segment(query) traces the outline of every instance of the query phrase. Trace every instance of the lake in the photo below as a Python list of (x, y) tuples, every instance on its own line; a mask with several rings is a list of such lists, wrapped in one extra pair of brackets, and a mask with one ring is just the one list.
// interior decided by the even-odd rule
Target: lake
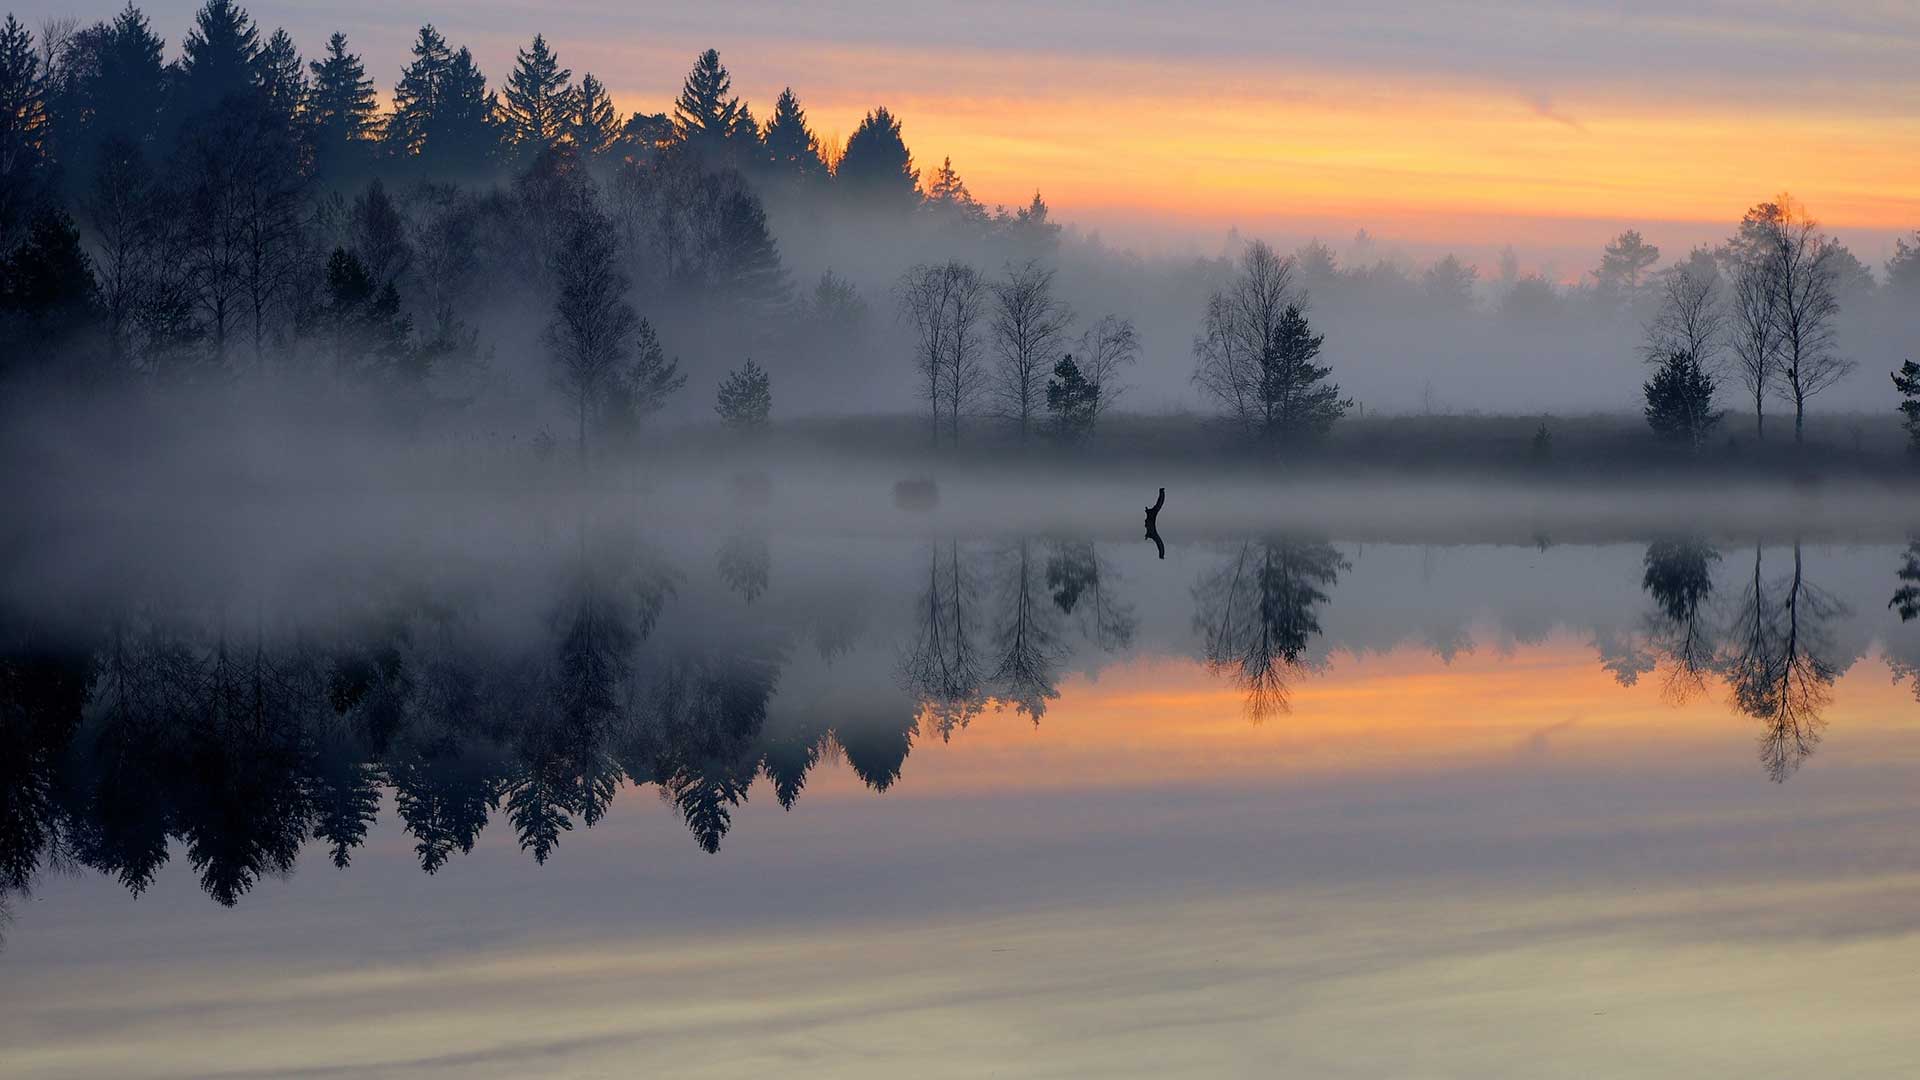
[(8, 912), (0, 948), (0, 1071), (19, 1076), (514, 1075), (784, 1075), (1913, 1076), (1920, 1061), (1920, 547), (1902, 531), (1793, 515), (1733, 527), (1459, 522), (1442, 529), (1252, 513), (1183, 521), (1178, 490), (1160, 520), (1165, 552), (1142, 538), (1131, 492), (1106, 518), (882, 510), (839, 526), (799, 520), (748, 484), (686, 515), (493, 503), (454, 514), (353, 511), (354, 529), (330, 531), (328, 510), (258, 504), (181, 529), (99, 515), (16, 543), (5, 579), (0, 854)]

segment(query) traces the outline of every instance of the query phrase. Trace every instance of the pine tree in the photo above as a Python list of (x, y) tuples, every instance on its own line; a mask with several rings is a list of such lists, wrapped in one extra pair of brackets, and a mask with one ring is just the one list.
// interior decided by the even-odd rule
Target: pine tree
[(65, 166), (81, 176), (92, 172), (102, 148), (115, 140), (143, 148), (157, 133), (170, 76), (163, 62), (164, 42), (152, 30), (145, 15), (130, 4), (106, 26), (75, 39), (78, 55), (72, 57), (69, 82), (63, 87), (55, 111), (56, 141)]
[(499, 123), (504, 142), (524, 161), (532, 160), (555, 149), (565, 136), (574, 113), (574, 93), (570, 85), (571, 71), (560, 66), (557, 55), (551, 51), (541, 35), (536, 35), (529, 48), (518, 51), (516, 66), (506, 81), (502, 94)]
[(291, 129), (304, 122), (310, 88), (304, 64), (292, 39), (284, 29), (276, 29), (259, 55), (258, 64), (259, 86), (273, 122)]
[(972, 195), (948, 158), (943, 159), (942, 166), (932, 174), (926, 195), (925, 205), (928, 211), (945, 216), (953, 222), (968, 225), (982, 225), (988, 221), (987, 211)]
[(0, 252), (10, 248), (25, 223), (29, 207), (38, 200), (38, 189), (45, 170), (48, 117), (45, 80), (31, 35), (11, 14), (0, 28)]
[(729, 138), (736, 135), (742, 106), (738, 97), (731, 94), (731, 75), (721, 62), (717, 50), (709, 49), (700, 55), (684, 81), (682, 90), (674, 105), (673, 116), (675, 132), (680, 143), (702, 153), (717, 153)]
[(1891, 377), (1896, 390), (1904, 399), (1898, 407), (1903, 416), (1903, 425), (1909, 436), (1909, 449), (1920, 454), (1920, 365), (1909, 359)]
[(883, 106), (869, 112), (849, 139), (835, 175), (837, 185), (852, 198), (878, 209), (901, 212), (912, 208), (920, 203), (919, 174), (901, 134), (901, 123)]
[(453, 52), (448, 68), (444, 109), (435, 130), (444, 141), (441, 151), (440, 167), (457, 175), (474, 172), (487, 166), (496, 156), (499, 146), (499, 134), (495, 120), (498, 110), (496, 96), (487, 90), (485, 78), (466, 46)]
[(1676, 349), (1666, 353), (1653, 377), (1643, 387), (1646, 403), (1644, 411), (1648, 424), (1657, 435), (1693, 450), (1701, 446), (1724, 414), (1713, 409), (1712, 400), (1716, 386), (1715, 381), (1690, 351)]
[(1068, 353), (1055, 366), (1046, 388), (1046, 409), (1053, 415), (1056, 433), (1064, 440), (1076, 439), (1091, 430), (1098, 411), (1099, 388), (1084, 377), (1073, 357)]
[(257, 29), (246, 11), (231, 0), (207, 0), (196, 13), (194, 27), (186, 35), (179, 64), (179, 83), (175, 101), (177, 122), (185, 122), (208, 111), (227, 100), (247, 96), (259, 85), (261, 50)]
[(770, 379), (767, 373), (749, 358), (742, 368), (728, 374), (718, 389), (716, 411), (727, 428), (741, 432), (757, 431), (766, 427), (771, 409)]
[(359, 258), (342, 248), (337, 248), (327, 262), (325, 277), (327, 299), (321, 313), (337, 366), (343, 371), (376, 378), (397, 377), (412, 378), (425, 374), (411, 365), (411, 321), (401, 313), (399, 295), (390, 282), (380, 286)]
[(44, 362), (54, 358), (60, 348), (91, 323), (98, 313), (98, 294), (91, 260), (81, 246), (79, 231), (70, 217), (58, 209), (43, 208), (32, 217), (24, 244), (0, 262), (0, 375), (8, 374), (31, 362)]
[(376, 91), (359, 57), (348, 52), (346, 35), (336, 32), (329, 38), (325, 59), (309, 63), (312, 84), (308, 102), (317, 155), (323, 169), (329, 164), (338, 165), (355, 150), (365, 146), (375, 135), (377, 128)]
[(1340, 397), (1338, 385), (1321, 385), (1332, 369), (1312, 363), (1324, 345), (1325, 335), (1314, 334), (1301, 307), (1291, 304), (1283, 312), (1271, 341), (1263, 352), (1258, 392), (1265, 419), (1264, 428), (1268, 439), (1291, 441), (1315, 438), (1325, 434), (1352, 404)]
[(649, 320), (641, 319), (634, 335), (631, 361), (616, 374), (608, 391), (602, 420), (612, 437), (628, 443), (637, 435), (647, 418), (664, 408), (669, 397), (686, 385), (686, 376), (679, 371), (677, 360), (669, 360)]
[(583, 76), (574, 99), (568, 134), (573, 147), (582, 157), (595, 158), (610, 153), (620, 140), (621, 130), (614, 108), (603, 84), (590, 72)]
[(827, 173), (818, 138), (808, 127), (804, 111), (790, 87), (783, 90), (777, 100), (773, 114), (767, 123), (762, 141), (776, 174), (803, 181), (820, 179)]
[(387, 127), (387, 138), (395, 153), (412, 156), (423, 153), (428, 137), (443, 109), (452, 54), (445, 39), (432, 25), (422, 25), (412, 49), (414, 60), (404, 71), (394, 90), (392, 115)]

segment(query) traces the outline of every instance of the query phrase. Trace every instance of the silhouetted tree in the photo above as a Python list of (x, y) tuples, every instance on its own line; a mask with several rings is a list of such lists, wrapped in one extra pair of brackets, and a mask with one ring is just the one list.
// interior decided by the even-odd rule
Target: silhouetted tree
[(993, 389), (1002, 415), (1013, 422), (1023, 442), (1038, 421), (1047, 396), (1046, 375), (1072, 320), (1071, 310), (1053, 294), (1054, 272), (1035, 261), (1009, 267), (1005, 279), (990, 286), (995, 302), (989, 328), (998, 362)]
[(1795, 406), (1795, 442), (1803, 441), (1806, 402), (1850, 372), (1854, 364), (1838, 355), (1834, 324), (1839, 311), (1837, 246), (1790, 196), (1783, 194), (1772, 202), (1760, 204), (1748, 211), (1732, 247), (1756, 278), (1754, 285), (1765, 298), (1765, 310), (1776, 344), (1776, 373), (1781, 394)]
[(765, 127), (763, 141), (775, 175), (798, 181), (809, 182), (825, 179), (828, 173), (818, 138), (808, 127), (805, 112), (789, 86), (783, 90)]
[(327, 299), (319, 314), (337, 366), (343, 371), (378, 379), (398, 378), (418, 382), (424, 375), (410, 346), (411, 320), (400, 312), (400, 297), (391, 282), (379, 286), (360, 259), (344, 249), (336, 249), (327, 262), (325, 280)]
[(1727, 318), (1721, 294), (1719, 272), (1710, 256), (1696, 251), (1696, 256), (1662, 275), (1659, 285), (1659, 309), (1646, 329), (1644, 352), (1651, 362), (1662, 363), (1676, 352), (1690, 355), (1709, 375), (1715, 370), (1715, 358), (1724, 343)]
[(748, 433), (766, 428), (771, 408), (770, 378), (767, 373), (749, 358), (741, 368), (729, 373), (719, 386), (715, 408), (724, 426), (737, 432)]
[(958, 445), (960, 418), (974, 409), (985, 386), (985, 373), (978, 360), (982, 341), (978, 328), (989, 294), (988, 288), (974, 268), (950, 259), (946, 264), (917, 266), (907, 272), (898, 288), (902, 314), (916, 330), (915, 362), (921, 376), (923, 397), (928, 401), (936, 442), (943, 411), (954, 443)]
[(1466, 264), (1453, 254), (1448, 254), (1430, 266), (1423, 275), (1423, 287), (1428, 299), (1440, 309), (1448, 311), (1466, 311), (1472, 307), (1474, 298), (1473, 290), (1478, 278), (1478, 267)]
[(613, 105), (604, 85), (591, 73), (586, 73), (573, 97), (571, 114), (567, 119), (567, 137), (578, 154), (590, 161), (612, 153), (620, 140), (621, 130)]
[(1912, 233), (1910, 243), (1908, 237), (1896, 237), (1894, 254), (1886, 264), (1886, 286), (1890, 294), (1912, 301), (1920, 301), (1920, 229)]
[(905, 213), (920, 204), (919, 172), (902, 137), (900, 122), (883, 106), (868, 112), (849, 139), (835, 172), (836, 186), (855, 203), (881, 213)]
[(369, 164), (368, 157), (379, 130), (376, 90), (359, 56), (348, 52), (346, 36), (336, 32), (329, 38), (325, 58), (309, 63), (312, 85), (308, 100), (308, 115), (313, 128), (317, 172), (323, 175), (334, 174), (355, 175)]
[(1033, 542), (1023, 538), (1001, 557), (998, 605), (991, 632), (996, 664), (991, 677), (995, 690), (993, 695), (1038, 722), (1049, 701), (1057, 697), (1057, 669), (1066, 652), (1059, 639), (1058, 614), (1043, 592), (1042, 568), (1033, 555)]
[(708, 49), (699, 56), (686, 78), (673, 110), (674, 129), (678, 142), (713, 166), (743, 166), (757, 158), (758, 131), (740, 99), (732, 93), (731, 77), (716, 50)]
[(1057, 436), (1066, 441), (1076, 440), (1091, 431), (1098, 414), (1099, 389), (1083, 377), (1071, 354), (1063, 356), (1053, 369), (1053, 377), (1048, 380), (1046, 388), (1046, 408), (1053, 418), (1053, 426)]
[(24, 243), (0, 260), (0, 374), (27, 370), (30, 364), (41, 365), (41, 371), (51, 373), (53, 363), (68, 363), (75, 357), (68, 351), (98, 318), (98, 296), (91, 260), (82, 248), (77, 227), (63, 211), (47, 206), (34, 214)]
[(495, 156), (499, 138), (495, 122), (498, 101), (486, 90), (485, 79), (466, 47), (454, 50), (431, 24), (423, 26), (412, 49), (413, 57), (394, 90), (392, 110), (387, 123), (386, 139), (395, 154), (417, 162), (434, 175), (459, 176), (477, 171)]
[(739, 595), (745, 603), (751, 604), (767, 590), (770, 578), (771, 558), (765, 534), (754, 531), (737, 531), (721, 545), (718, 556), (718, 573), (730, 590)]
[(1904, 556), (1903, 565), (1897, 573), (1897, 579), (1904, 583), (1896, 591), (1887, 606), (1898, 613), (1903, 623), (1920, 617), (1920, 540), (1910, 541)]
[(31, 34), (10, 13), (0, 28), (0, 253), (11, 250), (24, 228), (30, 207), (40, 199), (48, 162), (47, 147), (49, 123), (47, 76)]
[(194, 24), (183, 41), (176, 82), (168, 98), (177, 126), (190, 123), (231, 101), (252, 98), (261, 81), (261, 48), (257, 29), (246, 10), (230, 0), (207, 0), (195, 13)]
[(950, 157), (943, 159), (941, 166), (930, 177), (923, 207), (934, 219), (949, 227), (963, 231), (984, 229), (989, 224), (989, 216), (985, 208), (973, 196), (953, 166)]
[(916, 636), (902, 662), (904, 681), (920, 707), (943, 740), (985, 708), (983, 661), (978, 647), (978, 582), (956, 542), (949, 542), (944, 554), (937, 543), (930, 548), (926, 589), (921, 597)]
[(1909, 450), (1920, 454), (1920, 365), (1911, 360), (1906, 360), (1898, 371), (1892, 372), (1891, 377), (1896, 391), (1903, 399), (1897, 408), (1903, 418), (1902, 422), (1909, 438)]
[(576, 96), (570, 84), (571, 71), (560, 66), (557, 57), (549, 48), (541, 35), (536, 34), (529, 48), (518, 51), (515, 69), (508, 76), (502, 92), (499, 125), (505, 145), (523, 161), (531, 161), (554, 150), (562, 144), (576, 111)]
[(1660, 259), (1659, 247), (1648, 244), (1637, 230), (1626, 230), (1605, 247), (1600, 266), (1590, 273), (1595, 281), (1597, 297), (1605, 304), (1616, 305), (1636, 302), (1645, 286), (1649, 270)]
[(1137, 623), (1131, 606), (1117, 601), (1110, 594), (1117, 576), (1106, 564), (1091, 541), (1067, 541), (1055, 545), (1046, 568), (1046, 584), (1056, 607), (1065, 615), (1081, 614), (1085, 635), (1104, 651), (1124, 648), (1131, 644)]
[(1644, 411), (1648, 424), (1657, 435), (1697, 451), (1724, 414), (1712, 407), (1715, 381), (1692, 354), (1677, 349), (1665, 357), (1654, 375), (1643, 387), (1646, 402)]
[(348, 231), (353, 251), (363, 264), (375, 288), (398, 285), (411, 266), (415, 252), (406, 220), (380, 180), (376, 178), (370, 182), (366, 190), (354, 199), (348, 218)]
[(1779, 783), (1788, 778), (1817, 747), (1824, 722), (1820, 714), (1831, 699), (1831, 687), (1838, 673), (1831, 660), (1830, 621), (1846, 612), (1844, 606), (1805, 580), (1799, 544), (1795, 543), (1793, 572), (1784, 582), (1769, 583), (1763, 579), (1761, 550), (1756, 546), (1753, 575), (1739, 603), (1721, 662), (1731, 687), (1735, 706), (1767, 726), (1760, 743), (1762, 763), (1770, 778)]

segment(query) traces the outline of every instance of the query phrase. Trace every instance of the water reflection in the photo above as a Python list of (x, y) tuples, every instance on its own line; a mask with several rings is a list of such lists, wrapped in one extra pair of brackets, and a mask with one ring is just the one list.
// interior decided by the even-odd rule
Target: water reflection
[[(429, 875), (472, 848), (489, 821), (500, 817), (533, 860), (545, 863), (576, 827), (593, 827), (626, 785), (656, 788), (704, 851), (720, 851), (740, 806), (763, 778), (781, 807), (794, 807), (823, 758), (838, 757), (873, 791), (894, 787), (918, 738), (951, 739), (984, 711), (1001, 708), (1040, 724), (1067, 678), (1124, 657), (1188, 656), (1237, 689), (1255, 720), (1288, 710), (1290, 687), (1327, 669), (1329, 654), (1419, 645), (1446, 661), (1472, 649), (1474, 611), (1459, 603), (1421, 615), (1395, 590), (1366, 599), (1368, 559), (1322, 539), (1276, 534), (1194, 552), (1208, 561), (1196, 578), (1180, 580), (1151, 553), (1124, 580), (1111, 550), (1085, 538), (940, 539), (912, 546), (909, 570), (872, 598), (853, 585), (869, 567), (773, 577), (767, 535), (742, 530), (722, 545), (715, 575), (684, 575), (673, 559), (630, 532), (580, 527), (555, 543), (561, 557), (515, 589), (449, 585), (429, 575), (342, 575), (331, 607), (281, 614), (262, 598), (190, 599), (158, 594), (93, 613), (13, 612), (0, 624), (0, 893), (25, 891), (49, 867), (84, 866), (141, 893), (172, 858), (184, 857), (211, 898), (231, 906), (265, 878), (288, 872), (311, 841), (346, 868), (388, 802)], [(1641, 613), (1611, 624), (1569, 599), (1550, 609), (1498, 606), (1528, 598), (1493, 592), (1497, 630), (1526, 643), (1557, 627), (1585, 627), (1603, 665), (1623, 683), (1662, 671), (1664, 698), (1679, 705), (1722, 690), (1733, 709), (1761, 723), (1760, 762), (1769, 778), (1784, 782), (1818, 747), (1836, 680), (1867, 647), (1839, 641), (1856, 609), (1819, 585), (1800, 548), (1727, 551), (1699, 536), (1656, 538), (1638, 562)], [(779, 706), (782, 683), (794, 677), (853, 689), (833, 702)], [(1920, 646), (1910, 636), (1886, 638), (1886, 662), (1920, 691)], [(1908, 547), (1891, 608), (1907, 621), (1920, 574), (1920, 542)], [(1432, 549), (1421, 553), (1421, 580), (1442, 580)]]

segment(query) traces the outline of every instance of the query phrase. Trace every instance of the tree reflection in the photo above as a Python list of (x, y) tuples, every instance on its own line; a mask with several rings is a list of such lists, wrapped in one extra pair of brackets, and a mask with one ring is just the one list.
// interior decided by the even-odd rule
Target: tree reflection
[(1723, 662), (1735, 707), (1765, 724), (1759, 755), (1769, 777), (1778, 782), (1790, 777), (1817, 747), (1824, 723), (1821, 713), (1830, 701), (1837, 670), (1831, 659), (1831, 623), (1846, 613), (1844, 605), (1806, 580), (1800, 545), (1794, 544), (1792, 573), (1775, 582), (1765, 580), (1762, 551), (1756, 544), (1752, 574), (1743, 591), (1730, 627)]
[(1722, 557), (1715, 547), (1700, 538), (1668, 538), (1650, 543), (1644, 557), (1643, 587), (1654, 603), (1655, 611), (1647, 620), (1648, 647), (1655, 657), (1666, 662), (1669, 673), (1664, 692), (1675, 704), (1693, 699), (1705, 690), (1707, 676), (1714, 667), (1717, 645), (1709, 603), (1715, 591), (1711, 568)]
[(1920, 540), (1909, 541), (1901, 567), (1897, 573), (1897, 578), (1901, 583), (1888, 603), (1888, 608), (1897, 611), (1902, 622), (1908, 622), (1920, 616)]
[(1329, 599), (1323, 588), (1331, 588), (1351, 565), (1330, 544), (1287, 538), (1244, 542), (1224, 566), (1204, 575), (1194, 589), (1197, 611), (1193, 625), (1203, 635), (1205, 662), (1210, 670), (1226, 676), (1246, 692), (1248, 713), (1257, 720), (1287, 710), (1288, 672), (1302, 665), (1302, 657), (1309, 642), (1320, 633), (1319, 610)]
[(1036, 721), (1044, 714), (1048, 701), (1057, 698), (1057, 668), (1064, 656), (1058, 623), (1059, 612), (1042, 593), (1042, 571), (1033, 555), (1034, 541), (1022, 539), (1003, 557), (992, 636), (995, 667), (992, 677), (998, 698)]
[(1131, 605), (1118, 601), (1114, 595), (1115, 573), (1091, 541), (1065, 540), (1054, 545), (1046, 567), (1045, 582), (1054, 605), (1065, 616), (1079, 615), (1085, 636), (1103, 651), (1111, 652), (1127, 648), (1132, 644), (1137, 622)]
[(926, 584), (920, 598), (915, 639), (902, 664), (905, 681), (943, 740), (983, 711), (986, 701), (984, 664), (978, 641), (978, 583), (956, 540), (944, 546), (930, 546)]

